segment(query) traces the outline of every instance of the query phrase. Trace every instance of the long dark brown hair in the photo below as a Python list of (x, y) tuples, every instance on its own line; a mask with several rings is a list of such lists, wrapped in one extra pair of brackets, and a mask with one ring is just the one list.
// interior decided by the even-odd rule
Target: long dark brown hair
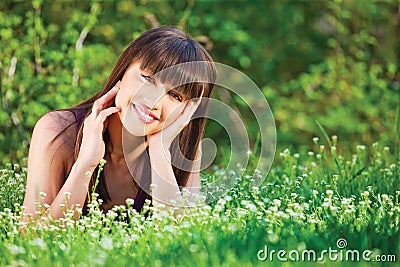
[[(90, 115), (91, 109), (95, 100), (107, 93), (121, 79), (131, 64), (136, 63), (140, 63), (140, 68), (154, 74), (178, 64), (190, 62), (208, 62), (211, 64), (201, 64), (202, 68), (186, 68), (180, 71), (180, 75), (187, 76), (195, 76), (203, 82), (193, 82), (181, 85), (176, 88), (190, 98), (196, 98), (202, 95), (205, 99), (210, 96), (216, 77), (216, 69), (211, 56), (200, 44), (180, 30), (172, 27), (161, 27), (149, 30), (145, 32), (130, 44), (120, 56), (107, 80), (103, 89), (88, 99), (71, 108), (65, 109), (71, 111), (78, 111), (86, 115), (83, 119)], [(185, 158), (193, 161), (199, 148), (200, 141), (203, 135), (206, 119), (204, 116), (207, 108), (208, 101), (206, 100), (201, 102), (194, 116), (196, 119), (191, 120), (187, 127), (185, 127), (171, 145), (171, 158), (175, 165), (184, 167), (183, 169), (173, 166), (173, 170), (179, 187), (186, 186), (190, 174), (187, 170), (191, 167), (183, 163)], [(99, 184), (96, 190), (103, 201), (107, 202), (111, 200), (106, 187), (104, 172), (100, 174)], [(77, 157), (81, 146), (83, 131), (83, 123), (81, 123), (76, 137), (75, 148), (75, 160)], [(104, 133), (104, 139), (107, 148), (109, 137), (107, 129)], [(97, 174), (98, 166), (92, 175), (92, 185)], [(143, 169), (143, 171), (148, 178), (150, 174), (150, 170)], [(161, 80), (167, 80), (171, 78), (164, 75)]]

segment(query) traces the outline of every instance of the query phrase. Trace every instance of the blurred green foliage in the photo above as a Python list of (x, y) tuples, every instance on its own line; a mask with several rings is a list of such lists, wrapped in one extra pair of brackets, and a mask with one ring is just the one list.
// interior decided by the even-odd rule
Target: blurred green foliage
[[(151, 27), (162, 25), (172, 25), (182, 28), (210, 49), (215, 60), (243, 71), (259, 85), (270, 104), (276, 120), (278, 135), (278, 148), (290, 146), (298, 149), (320, 132), (315, 121), (319, 121), (329, 133), (338, 135), (345, 151), (350, 143), (371, 143), (379, 138), (384, 144), (393, 143), (396, 137), (394, 128), (396, 110), (400, 102), (399, 45), (399, 4), (397, 0), (345, 1), (193, 1), (51, 1), (36, 0), (32, 1), (1, 1), (0, 6), (0, 34), (1, 42), (0, 57), (1, 93), (0, 126), (0, 156), (2, 163), (15, 162), (27, 156), (30, 134), (38, 118), (50, 110), (72, 106), (101, 89), (117, 58), (129, 42)], [(237, 108), (243, 110), (244, 118), (248, 118), (246, 109), (242, 102), (236, 101)], [(249, 129), (253, 133), (257, 126), (248, 120)], [(213, 136), (218, 145), (218, 130), (212, 130)]]

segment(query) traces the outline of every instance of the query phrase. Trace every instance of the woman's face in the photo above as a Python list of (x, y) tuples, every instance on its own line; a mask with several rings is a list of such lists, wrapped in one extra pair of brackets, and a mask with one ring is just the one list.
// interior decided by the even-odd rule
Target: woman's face
[(168, 126), (177, 119), (182, 112), (186, 104), (187, 97), (181, 93), (169, 88), (152, 78), (150, 74), (140, 69), (140, 63), (135, 63), (128, 68), (123, 77), (119, 86), (120, 88), (115, 99), (115, 106), (122, 108), (118, 114), (123, 125), (130, 133), (136, 136), (143, 136), (153, 134)]

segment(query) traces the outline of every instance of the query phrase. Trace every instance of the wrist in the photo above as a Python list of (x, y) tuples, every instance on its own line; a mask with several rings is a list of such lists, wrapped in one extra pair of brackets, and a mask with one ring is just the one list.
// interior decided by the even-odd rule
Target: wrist
[(149, 142), (149, 153), (150, 159), (154, 159), (155, 158), (160, 159), (165, 159), (170, 160), (171, 158), (171, 154), (168, 148), (159, 143), (156, 145), (151, 145)]
[(98, 164), (94, 165), (89, 163), (86, 163), (83, 159), (78, 157), (73, 166), (76, 171), (84, 173), (88, 172), (93, 173)]

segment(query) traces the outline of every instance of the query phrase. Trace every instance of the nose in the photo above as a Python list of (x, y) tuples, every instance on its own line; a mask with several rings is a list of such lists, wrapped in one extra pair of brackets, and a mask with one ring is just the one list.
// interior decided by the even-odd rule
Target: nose
[(153, 110), (160, 110), (162, 106), (162, 102), (166, 95), (166, 91), (164, 87), (163, 89), (163, 86), (159, 86), (155, 87), (152, 87), (151, 90), (148, 90), (144, 98), (144, 104), (146, 105)]

